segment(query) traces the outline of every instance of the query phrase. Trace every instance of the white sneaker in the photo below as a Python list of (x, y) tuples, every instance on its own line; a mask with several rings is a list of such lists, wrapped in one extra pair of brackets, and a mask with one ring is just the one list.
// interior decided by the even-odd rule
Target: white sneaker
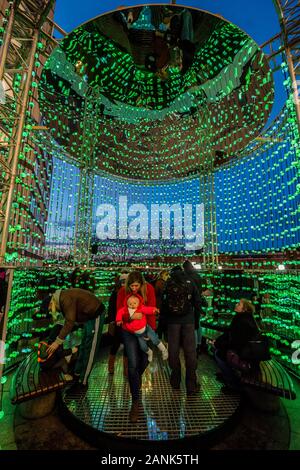
[(147, 352), (148, 357), (148, 361), (151, 362), (152, 362), (153, 358), (153, 352), (151, 348), (149, 348)]
[(162, 358), (164, 361), (168, 359), (168, 351), (166, 347), (162, 352)]
[(168, 358), (168, 351), (166, 347), (165, 346), (162, 341), (157, 345), (157, 346), (159, 350), (160, 350), (162, 354), (162, 358), (163, 360), (167, 360)]

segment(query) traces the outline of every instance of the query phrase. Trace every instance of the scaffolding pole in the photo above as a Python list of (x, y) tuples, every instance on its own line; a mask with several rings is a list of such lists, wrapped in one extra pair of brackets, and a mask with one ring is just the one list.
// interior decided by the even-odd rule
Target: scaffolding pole
[(11, 8), (8, 23), (5, 32), (3, 40), (3, 43), (0, 50), (0, 81), (2, 81), (4, 74), (5, 69), (5, 65), (10, 44), (12, 35), (12, 31), (15, 18), (15, 12), (19, 2), (13, 2), (11, 6)]
[(76, 213), (75, 228), (73, 266), (80, 265), (89, 268), (91, 247), (92, 227), (93, 197), (94, 193), (94, 173), (95, 147), (97, 140), (97, 135), (99, 111), (100, 100), (98, 95), (99, 91), (89, 88), (86, 98), (83, 119), (83, 131), (81, 153), (80, 177), (78, 201)]
[(281, 35), (287, 62), (290, 77), (292, 81), (293, 97), (296, 113), (299, 132), (300, 132), (300, 99), (299, 95), (300, 91), (300, 0), (273, 0), (276, 9), (278, 14), (282, 34)]
[(22, 137), (23, 133), (29, 94), (32, 78), (32, 74), (39, 35), (39, 31), (37, 28), (34, 32), (32, 40), (32, 47), (31, 45), (28, 67), (26, 71), (26, 79), (22, 93), (23, 97), (18, 116), (16, 126), (16, 131), (15, 144), (10, 147), (10, 151), (8, 157), (8, 162), (11, 162), (10, 169), (10, 183), (6, 203), (5, 214), (1, 236), (0, 259), (0, 266), (5, 262), (5, 256), (11, 216), (14, 191), (17, 173), (18, 160), (20, 149), (22, 142)]

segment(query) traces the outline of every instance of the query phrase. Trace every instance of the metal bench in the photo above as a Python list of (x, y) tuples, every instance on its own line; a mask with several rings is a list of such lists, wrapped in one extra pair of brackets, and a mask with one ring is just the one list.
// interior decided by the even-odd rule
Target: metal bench
[(58, 368), (47, 371), (42, 371), (37, 360), (37, 352), (33, 351), (22, 361), (15, 373), (11, 384), (10, 397), (12, 404), (20, 404), (19, 410), (23, 416), (30, 419), (44, 416), (50, 413), (54, 409), (56, 395), (56, 391), (65, 387), (69, 382), (65, 380), (62, 370)]
[[(241, 376), (241, 380), (247, 395), (250, 400), (256, 407), (266, 411), (276, 411), (279, 407), (279, 397), (291, 400), (296, 399), (296, 394), (292, 380), (288, 373), (283, 366), (274, 359), (266, 361), (261, 361), (258, 368), (250, 373)], [(206, 327), (203, 330), (203, 336), (212, 341), (222, 334), (221, 329), (222, 328)]]
[(203, 328), (202, 329), (202, 336), (208, 340), (213, 341), (217, 339), (222, 333), (221, 331), (205, 327)]
[(274, 359), (266, 361), (261, 361), (258, 369), (249, 374), (242, 376), (241, 381), (244, 385), (250, 386), (255, 389), (270, 393), (288, 399), (293, 400), (297, 398), (292, 380), (286, 370)]

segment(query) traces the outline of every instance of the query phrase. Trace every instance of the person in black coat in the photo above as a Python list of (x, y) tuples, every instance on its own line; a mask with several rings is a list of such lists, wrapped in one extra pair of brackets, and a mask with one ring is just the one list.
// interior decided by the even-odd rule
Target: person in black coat
[(208, 303), (206, 299), (208, 296), (212, 296), (212, 292), (206, 287), (201, 278), (198, 274), (192, 263), (187, 259), (183, 264), (183, 268), (185, 273), (194, 283), (198, 290), (199, 295), (201, 300), (200, 308), (195, 309), (195, 335), (196, 341), (197, 355), (201, 354), (202, 331), (201, 324), (201, 316), (205, 316), (206, 310)]
[(181, 376), (180, 347), (182, 346), (184, 352), (186, 375), (186, 389), (187, 395), (191, 395), (195, 393), (199, 390), (199, 385), (196, 374), (197, 364), (195, 333), (195, 312), (201, 308), (201, 299), (197, 287), (185, 273), (180, 266), (175, 266), (170, 273), (170, 277), (167, 281), (162, 300), (161, 309), (161, 314), (164, 318), (167, 325), (168, 337), (169, 359), (169, 364), (171, 371), (170, 382), (173, 389), (180, 389)]
[[(160, 309), (161, 308), (162, 298), (165, 286), (167, 281), (169, 277), (170, 276), (168, 270), (164, 270), (159, 273), (154, 285), (156, 298), (156, 304), (158, 309)], [(158, 335), (160, 339), (166, 338), (167, 334), (167, 325), (162, 321), (164, 321), (164, 317), (160, 316), (158, 318), (157, 335)]]
[(237, 390), (240, 388), (240, 378), (237, 369), (229, 362), (227, 353), (232, 350), (237, 356), (241, 355), (243, 350), (247, 345), (247, 343), (258, 335), (259, 331), (257, 324), (254, 318), (255, 307), (248, 299), (241, 299), (235, 307), (236, 314), (232, 320), (229, 329), (215, 341), (215, 359), (220, 369), (226, 386), (229, 388)]

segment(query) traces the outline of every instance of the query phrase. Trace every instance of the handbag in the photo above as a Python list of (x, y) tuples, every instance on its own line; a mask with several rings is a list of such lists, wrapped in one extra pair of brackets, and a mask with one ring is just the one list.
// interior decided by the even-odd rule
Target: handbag
[(237, 369), (244, 372), (250, 371), (251, 367), (251, 364), (247, 361), (241, 358), (236, 352), (232, 350), (228, 350), (226, 354), (226, 361), (232, 368)]
[(242, 350), (240, 356), (243, 359), (251, 361), (262, 361), (271, 359), (269, 348), (269, 342), (268, 338), (260, 333), (258, 333), (253, 339), (248, 341), (248, 342)]
[(215, 341), (214, 345), (217, 350), (221, 351), (225, 351), (229, 349), (230, 345), (230, 332), (227, 330), (218, 337)]
[(108, 326), (108, 331), (109, 335), (114, 336), (115, 336), (116, 326), (116, 325), (115, 321), (111, 321)]

